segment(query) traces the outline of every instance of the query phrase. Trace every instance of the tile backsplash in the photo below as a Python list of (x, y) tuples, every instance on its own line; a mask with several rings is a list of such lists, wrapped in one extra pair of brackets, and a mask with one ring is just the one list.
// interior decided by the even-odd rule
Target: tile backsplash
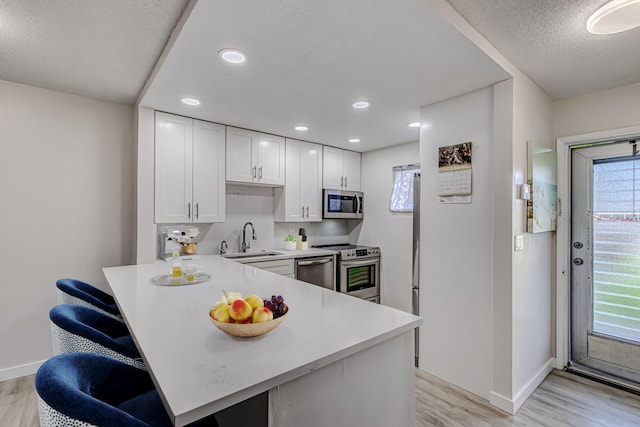
[[(283, 249), (283, 238), (288, 234), (298, 234), (300, 228), (304, 228), (308, 237), (309, 245), (349, 242), (353, 244), (357, 241), (362, 222), (354, 220), (324, 220), (320, 222), (283, 223), (274, 221), (274, 203), (273, 188), (256, 186), (227, 184), (226, 191), (226, 219), (225, 223), (205, 224), (194, 224), (200, 229), (200, 234), (196, 240), (198, 244), (198, 253), (202, 255), (213, 254), (218, 254), (221, 241), (226, 239), (228, 246), (228, 252), (239, 252), (241, 247), (243, 225), (247, 222), (251, 222), (255, 228), (257, 240), (251, 240), (251, 230), (247, 229), (247, 240), (251, 247), (250, 251), (262, 250)], [(158, 234), (161, 226), (157, 226)]]

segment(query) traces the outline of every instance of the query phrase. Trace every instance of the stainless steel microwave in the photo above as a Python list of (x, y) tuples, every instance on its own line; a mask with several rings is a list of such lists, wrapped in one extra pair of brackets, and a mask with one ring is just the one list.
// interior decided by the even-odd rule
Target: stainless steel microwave
[(335, 190), (329, 189), (323, 189), (323, 218), (336, 219), (359, 219), (363, 218), (363, 193), (358, 191)]

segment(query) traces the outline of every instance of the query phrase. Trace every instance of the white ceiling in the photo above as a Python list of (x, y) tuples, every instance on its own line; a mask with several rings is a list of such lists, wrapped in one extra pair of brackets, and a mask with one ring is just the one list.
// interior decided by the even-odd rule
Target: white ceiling
[[(419, 107), (495, 83), (508, 77), (507, 73), (433, 11), (424, 0), (406, 0), (391, 2), (373, 2), (369, 0), (321, 1), (208, 0), (197, 3), (142, 101), (142, 105), (231, 125), (362, 151), (419, 139), (419, 130), (406, 125), (419, 121)], [(248, 61), (240, 65), (230, 65), (220, 60), (218, 52), (225, 48), (237, 48), (247, 53)], [(198, 108), (182, 106), (179, 100), (186, 96), (196, 97), (203, 102)], [(368, 110), (355, 111), (349, 104), (358, 99), (366, 99), (372, 104)], [(304, 133), (296, 132), (293, 126), (304, 123), (311, 129)], [(348, 143), (349, 138), (359, 138), (361, 143)]]
[(186, 5), (187, 0), (114, 0), (98, 1), (76, 0), (0, 0), (0, 79), (116, 102), (132, 104), (136, 99), (166, 43), (171, 31)]
[(466, 20), (518, 68), (526, 74), (554, 99), (568, 97), (640, 82), (640, 27), (615, 35), (594, 35), (587, 32), (586, 23), (588, 16), (609, 0), (447, 0)]
[[(233, 125), (363, 151), (418, 139), (418, 131), (405, 125), (419, 119), (419, 107), (484, 86), (508, 77), (506, 73), (431, 10), (429, 4), (438, 0), (400, 0), (392, 2), (373, 2), (369, 0), (203, 0), (196, 2), (192, 12), (143, 97), (142, 104), (167, 111)], [(0, 79), (106, 100), (132, 104), (137, 99), (188, 0), (116, 0), (102, 1), (70, 0), (0, 0)], [(555, 99), (640, 82), (640, 28), (613, 36), (592, 36), (584, 28), (587, 16), (606, 0), (448, 0), (450, 4), (511, 61)], [(250, 55), (247, 63), (237, 68), (220, 62), (216, 52), (225, 47), (238, 47)], [(203, 104), (196, 109), (179, 105), (179, 98), (187, 95), (199, 97)], [(373, 102), (369, 111), (353, 111), (349, 102), (363, 98)], [(292, 126), (304, 123), (311, 128), (305, 135), (294, 131)], [(363, 141), (353, 145), (346, 140), (356, 136)]]

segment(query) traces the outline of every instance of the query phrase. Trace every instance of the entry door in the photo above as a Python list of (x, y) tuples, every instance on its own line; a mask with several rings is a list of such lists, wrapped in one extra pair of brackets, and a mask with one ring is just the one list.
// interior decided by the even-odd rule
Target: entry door
[(640, 384), (640, 154), (633, 156), (633, 146), (626, 142), (572, 149), (572, 269), (571, 300), (572, 334), (571, 353), (572, 365), (594, 369), (601, 374)]

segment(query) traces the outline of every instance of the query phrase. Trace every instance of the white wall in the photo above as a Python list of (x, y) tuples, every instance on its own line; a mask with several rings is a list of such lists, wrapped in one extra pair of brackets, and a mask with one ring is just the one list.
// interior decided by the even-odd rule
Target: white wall
[[(487, 88), (422, 108), (421, 115), (420, 155), (422, 174), (421, 199), (421, 312), (424, 318), (420, 340), (420, 368), (487, 399), (491, 385), (492, 335), (492, 208), (493, 199), (491, 177), (493, 142), (493, 89)], [(467, 142), (472, 141), (473, 159), (473, 195), (471, 204), (440, 204), (437, 195), (438, 147)]]
[(557, 100), (553, 102), (553, 133), (555, 137), (571, 136), (640, 125), (640, 82), (632, 85), (592, 93), (575, 97)]
[(363, 153), (361, 166), (362, 188), (365, 195), (366, 210), (358, 241), (359, 244), (381, 247), (381, 303), (411, 313), (412, 249), (412, 213), (400, 212), (391, 212), (389, 208), (390, 196), (393, 186), (393, 167), (419, 162), (420, 145), (418, 141)]
[(101, 267), (132, 263), (132, 237), (134, 222), (134, 183), (133, 109), (128, 106), (75, 96), (0, 80), (0, 140), (3, 146), (0, 161), (0, 193), (2, 197), (0, 220), (3, 227), (0, 255), (2, 270), (0, 309), (0, 380), (33, 372), (38, 363), (52, 355), (48, 311), (56, 304), (55, 281), (63, 276), (82, 279), (106, 290), (106, 286)]
[(514, 95), (513, 172), (512, 198), (513, 210), (512, 234), (524, 234), (524, 251), (513, 252), (512, 263), (513, 368), (513, 388), (511, 400), (517, 409), (544, 378), (553, 366), (553, 296), (555, 269), (555, 232), (548, 232), (532, 234), (526, 233), (526, 201), (518, 199), (518, 185), (526, 181), (527, 173), (527, 141), (537, 141), (551, 148), (556, 147), (552, 138), (552, 106), (550, 97), (527, 78), (514, 78)]

